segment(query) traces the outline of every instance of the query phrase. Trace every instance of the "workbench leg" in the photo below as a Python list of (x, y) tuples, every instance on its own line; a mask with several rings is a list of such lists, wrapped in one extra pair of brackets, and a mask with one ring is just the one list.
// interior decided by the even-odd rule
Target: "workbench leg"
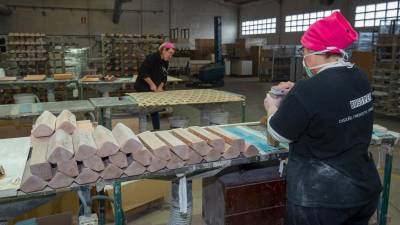
[(47, 98), (48, 102), (54, 102), (55, 100), (55, 95), (54, 88), (49, 87), (47, 90)]
[(242, 101), (241, 107), (242, 115), (241, 121), (243, 124), (246, 120), (246, 101)]
[(384, 174), (383, 189), (381, 197), (378, 215), (379, 219), (379, 225), (386, 225), (387, 223), (387, 218), (389, 202), (390, 188), (391, 181), (392, 167), (393, 155), (392, 150), (393, 146), (385, 144), (382, 144), (380, 151), (385, 151), (386, 149), (385, 163)]
[(147, 119), (146, 114), (142, 113), (140, 113), (139, 116), (139, 129), (140, 133), (145, 132), (147, 129)]
[(114, 209), (115, 221), (115, 225), (123, 225), (123, 217), (122, 206), (121, 201), (122, 203), (121, 192), (121, 182), (114, 182), (113, 188), (114, 190)]
[[(99, 225), (105, 225), (106, 223), (106, 214), (105, 203), (106, 205), (105, 201), (99, 201)], [(98, 195), (103, 196), (105, 196), (106, 195), (104, 191), (105, 190), (102, 190), (98, 192)]]
[(168, 225), (191, 225), (192, 219), (192, 210), (193, 206), (192, 201), (192, 180), (188, 181), (185, 177), (178, 180), (172, 181), (172, 190), (170, 216), (169, 220)]
[[(104, 117), (105, 121), (103, 121), (104, 125), (109, 129), (112, 129), (111, 118), (111, 108), (106, 108), (104, 113)], [(102, 92), (102, 97), (109, 97), (109, 93), (107, 90), (106, 92)]]
[(80, 100), (83, 100), (84, 98), (83, 94), (84, 96), (83, 89), (83, 85), (79, 85), (79, 93), (80, 91), (79, 96)]

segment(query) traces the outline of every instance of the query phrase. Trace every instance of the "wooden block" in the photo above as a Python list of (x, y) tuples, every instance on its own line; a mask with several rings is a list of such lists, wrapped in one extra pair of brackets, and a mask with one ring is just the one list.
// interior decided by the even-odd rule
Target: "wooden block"
[(69, 73), (65, 73), (61, 74), (53, 74), (54, 81), (55, 80), (71, 80), (73, 78), (73, 74)]
[(39, 81), (44, 80), (48, 77), (45, 75), (27, 75), (22, 79), (25, 81)]
[(124, 173), (128, 176), (134, 176), (143, 174), (146, 170), (146, 167), (144, 166), (140, 163), (136, 161), (131, 156), (129, 157), (128, 158), (129, 165), (124, 171)]
[(148, 148), (143, 147), (142, 150), (139, 151), (133, 154), (132, 153), (132, 158), (136, 161), (143, 165), (143, 166), (147, 166), (151, 164), (152, 160), (152, 154), (151, 152), (146, 149)]
[(74, 130), (72, 137), (75, 155), (74, 157), (76, 161), (81, 161), (89, 158), (96, 154), (97, 150), (97, 147), (94, 141), (92, 134), (86, 130), (83, 129), (79, 127)]
[(103, 160), (98, 155), (94, 155), (82, 161), (86, 168), (87, 167), (95, 171), (99, 172), (104, 170), (105, 168), (105, 166)]
[(157, 157), (164, 160), (169, 160), (171, 157), (171, 153), (169, 147), (157, 137), (154, 133), (148, 131), (138, 135), (139, 138), (146, 147), (149, 150)]
[(69, 176), (68, 176), (63, 173), (59, 172), (55, 172), (55, 174), (53, 178), (52, 178), (48, 184), (51, 188), (56, 189), (60, 188), (69, 187), (72, 183), (75, 180)]
[(236, 148), (241, 152), (245, 151), (244, 150), (244, 140), (222, 129), (218, 127), (207, 127), (206, 129), (211, 132), (223, 138), (224, 138), (225, 142), (232, 146), (232, 147)]
[(74, 158), (70, 160), (59, 162), (57, 164), (57, 170), (70, 177), (75, 177), (79, 175), (79, 171), (78, 168), (77, 163)]
[(119, 148), (119, 144), (118, 143), (115, 139), (111, 131), (104, 127), (104, 126), (99, 125), (94, 129), (93, 136), (94, 140), (97, 146), (97, 153), (95, 153), (101, 157), (107, 157), (114, 154), (118, 152)]
[(94, 129), (92, 124), (90, 120), (80, 120), (82, 121), (77, 121), (77, 127), (78, 127), (85, 130), (90, 133), (92, 133)]
[(102, 171), (101, 176), (104, 179), (115, 179), (121, 177), (122, 173), (123, 175), (123, 170), (121, 170), (121, 169), (110, 162), (109, 161), (105, 161), (106, 166), (104, 170)]
[(174, 169), (181, 168), (185, 166), (185, 162), (179, 157), (175, 154), (172, 153), (171, 156), (171, 158), (167, 163), (166, 167), (169, 169)]
[(223, 158), (227, 159), (231, 159), (239, 157), (240, 153), (239, 149), (235, 148), (228, 144), (225, 144), (225, 150), (223, 154)]
[(62, 129), (66, 132), (70, 134), (72, 134), (76, 127), (77, 127), (75, 115), (68, 110), (63, 110), (58, 116), (56, 120), (56, 129)]
[(16, 81), (17, 79), (17, 77), (6, 76), (4, 77), (0, 77), (0, 81)]
[(189, 127), (188, 130), (189, 131), (202, 139), (207, 141), (208, 144), (221, 153), (223, 153), (225, 149), (225, 143), (224, 139), (219, 136), (215, 135), (215, 134), (210, 132), (205, 129), (200, 127), (195, 126), (193, 127)]
[(221, 151), (219, 151), (215, 149), (211, 149), (207, 154), (207, 155), (203, 157), (207, 162), (210, 162), (219, 160), (222, 156), (220, 152)]
[(166, 167), (168, 162), (165, 160), (161, 159), (157, 157), (152, 154), (151, 155), (151, 162), (147, 169), (150, 172), (155, 172), (165, 168)]
[(211, 150), (212, 148), (203, 140), (195, 135), (184, 129), (180, 128), (172, 130), (173, 134), (196, 151), (202, 156), (204, 156), (208, 154)]
[(55, 164), (60, 161), (64, 161), (68, 160), (72, 158), (74, 154), (72, 139), (72, 137), (63, 130), (56, 130), (55, 134), (50, 138), (46, 158), (48, 162)]
[(79, 174), (75, 179), (75, 182), (79, 184), (84, 184), (93, 183), (97, 181), (100, 176), (99, 173), (98, 173), (94, 171), (89, 168), (82, 166), (81, 166)]
[(192, 150), (190, 150), (189, 155), (189, 160), (186, 161), (187, 166), (188, 165), (192, 165), (201, 163), (203, 161), (203, 157), (199, 155), (196, 151)]
[(118, 123), (113, 129), (112, 131), (113, 135), (119, 144), (120, 146), (121, 151), (128, 154), (129, 153), (135, 153), (143, 149), (143, 145), (140, 141), (139, 139), (132, 130), (122, 123)]
[(30, 165), (29, 167), (30, 162), (28, 161), (25, 167), (24, 175), (23, 175), (20, 188), (23, 192), (27, 193), (32, 192), (43, 190), (46, 187), (47, 183), (42, 179), (37, 176), (33, 175), (30, 170)]
[(155, 134), (166, 144), (167, 144), (174, 153), (183, 160), (188, 160), (189, 158), (189, 152), (190, 150), (188, 146), (183, 142), (172, 134), (171, 132), (167, 131), (160, 131)]
[(259, 150), (253, 145), (247, 142), (245, 142), (245, 151), (243, 153), (244, 156), (247, 157), (253, 157), (259, 155)]
[(32, 149), (31, 156), (29, 165), (31, 173), (46, 181), (50, 180), (51, 179), (53, 175), (52, 173), (51, 164), (47, 161), (46, 156), (48, 147), (48, 143), (49, 139), (50, 138), (40, 139), (33, 137), (31, 137), (31, 141)]
[(38, 118), (35, 123), (31, 132), (34, 137), (46, 137), (50, 136), (54, 133), (56, 124), (56, 121), (57, 117), (52, 114), (52, 113), (48, 111), (44, 111)]
[(110, 162), (114, 164), (116, 166), (122, 169), (122, 168), (126, 168), (128, 165), (127, 157), (124, 153), (119, 151), (115, 154), (110, 156), (109, 157)]

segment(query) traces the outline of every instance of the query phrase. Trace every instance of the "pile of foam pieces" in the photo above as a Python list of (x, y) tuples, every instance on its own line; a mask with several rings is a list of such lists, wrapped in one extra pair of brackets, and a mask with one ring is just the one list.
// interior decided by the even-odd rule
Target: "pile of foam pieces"
[(40, 191), (48, 187), (55, 189), (64, 188), (73, 185), (82, 185), (96, 182), (100, 179), (109, 180), (155, 172), (162, 170), (171, 170), (205, 162), (210, 162), (241, 157), (252, 157), (259, 154), (258, 149), (240, 138), (218, 127), (209, 127), (205, 128), (194, 126), (186, 129), (180, 128), (171, 130), (154, 132), (147, 131), (136, 135), (132, 130), (120, 122), (111, 130), (99, 125), (93, 127), (91, 121), (76, 121), (76, 116), (67, 110), (56, 116), (46, 110), (40, 115), (33, 126), (31, 134), (31, 153), (26, 165), (20, 189), (24, 192), (33, 192)]

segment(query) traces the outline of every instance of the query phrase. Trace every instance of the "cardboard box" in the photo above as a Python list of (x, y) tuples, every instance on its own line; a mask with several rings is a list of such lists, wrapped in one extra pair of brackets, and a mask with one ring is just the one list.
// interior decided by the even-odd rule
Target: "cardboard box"
[(0, 139), (9, 138), (25, 137), (30, 136), (31, 131), (33, 123), (33, 119), (21, 119), (19, 120), (0, 120)]
[(366, 73), (367, 73), (369, 80), (372, 81), (373, 72), (375, 59), (375, 55), (373, 52), (369, 52), (353, 51), (352, 54), (352, 62), (354, 63)]
[(139, 118), (135, 117), (130, 117), (128, 118), (113, 118), (112, 121), (112, 125), (113, 129), (116, 125), (116, 124), (121, 123), (125, 125), (131, 129), (136, 134), (140, 133), (139, 124)]

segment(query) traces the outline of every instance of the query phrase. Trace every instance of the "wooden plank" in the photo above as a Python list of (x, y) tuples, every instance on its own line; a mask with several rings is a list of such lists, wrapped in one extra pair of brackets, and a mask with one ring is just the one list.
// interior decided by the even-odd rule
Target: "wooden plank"
[(99, 172), (104, 170), (105, 168), (104, 162), (103, 161), (100, 156), (96, 155), (94, 155), (82, 161), (86, 168), (87, 167), (95, 171)]
[(63, 173), (56, 171), (53, 177), (48, 184), (51, 188), (56, 189), (67, 187), (68, 187), (73, 183), (74, 179), (69, 176), (68, 176)]
[(189, 131), (202, 139), (207, 141), (208, 144), (221, 153), (223, 153), (225, 149), (225, 143), (224, 139), (210, 132), (203, 128), (196, 126), (192, 127), (189, 127), (188, 130)]
[(28, 161), (25, 167), (24, 174), (22, 178), (20, 189), (24, 192), (27, 193), (31, 192), (40, 191), (44, 189), (46, 187), (47, 183), (42, 179), (37, 176), (33, 175), (30, 170), (30, 165), (29, 167), (30, 162)]
[(99, 125), (94, 129), (93, 136), (94, 140), (97, 146), (97, 153), (95, 153), (101, 157), (107, 157), (114, 154), (118, 152), (119, 148), (119, 144), (118, 143), (115, 139), (111, 131), (104, 127), (104, 126)]
[(202, 156), (206, 156), (212, 149), (205, 141), (195, 135), (184, 129), (180, 128), (172, 130), (173, 134), (196, 151)]
[(183, 160), (188, 160), (189, 158), (189, 153), (190, 149), (189, 148), (186, 144), (176, 137), (170, 132), (168, 131), (161, 131), (154, 133), (166, 144), (167, 144), (174, 153)]
[(46, 137), (50, 136), (54, 133), (56, 125), (56, 121), (57, 117), (55, 116), (50, 112), (46, 110), (39, 116), (34, 125), (31, 134), (35, 137)]
[(41, 81), (46, 79), (48, 77), (45, 75), (27, 75), (22, 79), (25, 81)]
[(72, 134), (76, 127), (77, 127), (75, 115), (68, 110), (63, 110), (58, 116), (56, 120), (56, 129), (62, 129), (66, 132), (70, 134)]
[(79, 175), (75, 178), (75, 182), (82, 185), (84, 184), (93, 183), (97, 181), (100, 176), (99, 173), (98, 173), (94, 171), (89, 168), (85, 167), (82, 164), (79, 169)]
[(97, 150), (97, 147), (94, 141), (92, 134), (86, 130), (83, 129), (79, 127), (74, 130), (72, 137), (75, 155), (74, 157), (76, 161), (81, 161), (89, 158), (96, 154)]
[(232, 147), (236, 148), (241, 152), (245, 151), (244, 150), (245, 141), (242, 139), (222, 129), (218, 127), (207, 127), (206, 129), (211, 132), (223, 138), (224, 138), (225, 142), (232, 146)]
[(16, 81), (17, 79), (17, 77), (6, 76), (4, 77), (0, 77), (0, 81)]
[(125, 125), (121, 123), (119, 123), (113, 128), (112, 132), (115, 138), (119, 144), (120, 146), (121, 151), (128, 154), (129, 153), (135, 153), (143, 149), (143, 145), (133, 131)]
[(54, 81), (55, 80), (71, 80), (73, 78), (73, 74), (71, 73), (63, 73), (59, 74), (53, 74)]
[(240, 153), (239, 149), (236, 148), (231, 146), (232, 145), (226, 144), (225, 145), (225, 150), (223, 154), (223, 158), (227, 159), (231, 159), (239, 157)]
[(110, 162), (111, 161), (106, 160), (105, 162), (106, 166), (104, 170), (101, 172), (101, 176), (102, 178), (107, 180), (108, 179), (115, 179), (121, 177), (124, 171), (122, 170), (118, 167)]
[(259, 150), (253, 145), (247, 142), (245, 142), (245, 149), (243, 153), (244, 156), (247, 157), (253, 157), (259, 155)]
[(32, 136), (31, 138), (31, 142), (32, 148), (31, 157), (29, 161), (30, 172), (34, 175), (46, 181), (50, 180), (51, 179), (53, 175), (52, 173), (51, 164), (47, 161), (46, 157), (48, 146), (48, 144), (49, 138), (43, 138), (39, 139)]
[(63, 130), (56, 130), (55, 134), (50, 138), (46, 158), (48, 162), (55, 164), (60, 161), (65, 161), (71, 159), (74, 155), (73, 145), (72, 141), (72, 137)]
[(199, 155), (196, 151), (192, 150), (190, 150), (189, 155), (189, 160), (186, 161), (187, 166), (188, 165), (192, 165), (201, 163), (203, 161), (203, 157)]
[(171, 158), (167, 163), (166, 167), (169, 169), (174, 169), (181, 168), (185, 166), (185, 162), (179, 157), (176, 154), (172, 153), (171, 156)]
[(115, 154), (110, 156), (109, 157), (110, 162), (114, 164), (116, 166), (122, 169), (127, 167), (128, 165), (127, 157), (124, 153), (119, 151)]
[(151, 164), (152, 160), (152, 154), (147, 148), (143, 147), (142, 150), (139, 151), (133, 154), (131, 154), (132, 158), (136, 161), (143, 165), (143, 166), (147, 166)]
[(62, 173), (70, 177), (75, 177), (79, 175), (79, 171), (78, 168), (77, 163), (75, 160), (75, 159), (65, 161), (57, 162), (57, 170)]
[(161, 159), (165, 160), (169, 160), (171, 157), (171, 153), (169, 147), (157, 137), (154, 133), (148, 131), (138, 135), (139, 138), (146, 147), (146, 148), (152, 152), (152, 154)]
[(140, 163), (136, 161), (131, 157), (128, 157), (128, 161), (129, 165), (124, 171), (124, 173), (128, 176), (134, 176), (143, 174), (146, 170), (146, 167), (144, 166)]

